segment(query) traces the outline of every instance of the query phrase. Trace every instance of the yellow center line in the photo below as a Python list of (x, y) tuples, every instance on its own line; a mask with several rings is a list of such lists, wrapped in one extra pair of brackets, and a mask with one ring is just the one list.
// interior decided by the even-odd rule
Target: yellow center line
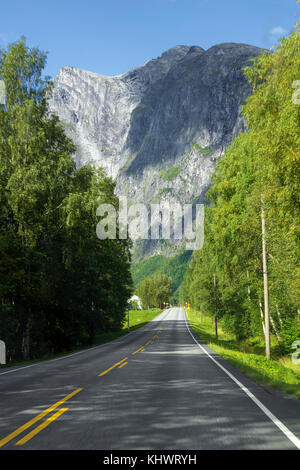
[(143, 346), (136, 351), (131, 354), (133, 355), (137, 353), (143, 349)]
[(41, 419), (47, 414), (49, 413), (66, 401), (68, 400), (76, 394), (83, 390), (83, 388), (79, 388), (74, 391), (65, 397), (60, 400), (56, 403), (48, 408), (31, 420), (26, 423), (22, 426), (18, 428), (13, 432), (1, 440), (0, 441), (0, 447), (1, 447), (13, 439), (18, 435), (34, 424)]
[(127, 360), (128, 358), (129, 357), (125, 357), (125, 358), (112, 366), (106, 370), (99, 374), (98, 375), (98, 376), (102, 376), (109, 372), (109, 371), (113, 369), (119, 365), (123, 362)]
[(118, 368), (121, 368), (127, 364), (129, 363), (127, 362), (125, 362), (121, 364)]
[[(46, 415), (58, 407), (63, 403), (71, 398), (78, 393), (83, 390), (83, 388), (79, 388), (74, 391), (51, 406), (29, 421), (1, 440), (0, 441), (0, 447), (1, 447), (13, 439), (41, 419)], [(22, 445), (33, 437), (39, 432), (60, 416), (63, 412), (67, 411), (67, 408), (63, 408), (57, 412), (51, 417), (41, 424), (27, 435), (16, 443), (15, 445)], [(129, 358), (125, 356), (125, 358), (115, 364), (114, 365), (98, 375), (98, 376), (102, 376), (118, 366), (121, 368), (129, 363), (125, 361)], [(134, 355), (141, 351), (145, 351), (145, 347), (143, 346), (131, 354)], [(152, 344), (154, 339), (158, 338), (157, 334), (145, 344), (148, 345)], [(158, 333), (159, 333), (163, 330), (159, 330)]]
[(25, 436), (14, 445), (22, 445), (29, 441), (32, 438), (50, 424), (56, 419), (63, 413), (69, 409), (67, 408), (62, 408), (59, 410), (38, 426)]

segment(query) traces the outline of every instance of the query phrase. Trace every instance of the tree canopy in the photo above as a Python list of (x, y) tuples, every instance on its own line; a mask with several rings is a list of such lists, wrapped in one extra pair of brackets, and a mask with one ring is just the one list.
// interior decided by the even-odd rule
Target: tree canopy
[(261, 311), (263, 307), (263, 279), (261, 214), (263, 205), (266, 222), (266, 241), (268, 257), (270, 314), (272, 329), (284, 351), (290, 351), (292, 342), (300, 336), (299, 321), (300, 284), (300, 106), (297, 97), (299, 93), (300, 61), (300, 32), (298, 26), (289, 37), (282, 39), (278, 47), (254, 59), (252, 65), (245, 69), (245, 73), (252, 85), (253, 91), (243, 108), (243, 115), (246, 121), (248, 130), (240, 134), (227, 149), (224, 156), (219, 159), (210, 190), (207, 194), (212, 206), (206, 208), (205, 227), (205, 240), (202, 250), (195, 252), (181, 289), (182, 298), (213, 312), (212, 302), (213, 292), (212, 276), (216, 272), (217, 282), (218, 316), (223, 318), (223, 324), (239, 338), (262, 333)]
[(23, 38), (1, 53), (0, 66), (0, 79), (4, 81), (6, 93), (5, 103), (0, 105), (0, 203), (1, 207), (0, 224), (0, 336), (7, 344), (8, 359), (36, 357), (50, 351), (56, 352), (84, 344), (92, 343), (99, 332), (121, 328), (124, 318), (127, 301), (132, 291), (132, 282), (130, 272), (130, 240), (98, 239), (96, 233), (97, 218), (96, 211), (99, 204), (105, 202), (118, 207), (118, 198), (114, 195), (115, 184), (101, 168), (96, 169), (91, 166), (76, 168), (73, 155), (76, 149), (71, 140), (67, 137), (57, 116), (50, 114), (47, 103), (51, 92), (51, 82), (42, 76), (47, 56), (36, 48), (30, 49)]
[(171, 281), (166, 274), (155, 274), (152, 278), (148, 278), (142, 281), (137, 291), (137, 293), (141, 301), (144, 308), (156, 307), (161, 308), (169, 301), (173, 293)]

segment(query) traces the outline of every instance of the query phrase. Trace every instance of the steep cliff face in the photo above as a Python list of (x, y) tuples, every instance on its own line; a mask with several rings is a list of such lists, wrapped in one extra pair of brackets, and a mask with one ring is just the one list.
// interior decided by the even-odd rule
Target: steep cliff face
[(73, 139), (79, 148), (76, 154), (76, 163), (80, 166), (89, 162), (98, 165), (104, 166), (111, 175), (116, 177), (121, 167), (126, 161), (126, 155), (130, 150), (126, 143), (131, 124), (131, 115), (140, 103), (144, 94), (153, 83), (164, 78), (174, 64), (182, 59), (190, 48), (183, 46), (177, 46), (166, 52), (158, 59), (147, 62), (144, 66), (138, 67), (122, 75), (112, 77), (104, 76), (67, 66), (63, 67), (53, 81), (53, 94), (50, 103), (50, 109), (59, 116), (66, 126), (66, 131)]
[[(262, 53), (262, 49), (242, 44), (227, 43), (214, 46), (206, 51), (200, 47), (177, 46), (165, 52), (158, 58), (119, 76), (108, 77), (69, 67), (63, 67), (55, 78), (50, 108), (64, 122), (67, 132), (78, 147), (75, 157), (78, 166), (90, 163), (103, 166), (117, 181), (117, 193), (138, 202), (203, 202), (217, 158), (223, 154), (226, 147), (244, 128), (245, 124), (241, 117), (241, 106), (251, 91), (242, 69), (255, 57)], [(143, 251), (162, 251), (161, 245), (153, 243), (144, 244)]]

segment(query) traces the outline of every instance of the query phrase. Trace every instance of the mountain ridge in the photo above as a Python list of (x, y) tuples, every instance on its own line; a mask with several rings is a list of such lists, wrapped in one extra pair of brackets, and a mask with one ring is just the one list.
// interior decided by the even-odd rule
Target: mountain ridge
[[(90, 163), (96, 166), (102, 166), (116, 181), (116, 191), (119, 196), (126, 196), (131, 202), (189, 203), (196, 201), (205, 203), (205, 193), (210, 184), (210, 178), (215, 168), (216, 160), (221, 157), (233, 138), (246, 128), (241, 113), (241, 106), (251, 92), (251, 88), (243, 72), (243, 68), (251, 63), (252, 59), (262, 53), (263, 49), (241, 43), (222, 43), (205, 50), (199, 46), (175, 46), (162, 53), (159, 57), (120, 75), (108, 77), (68, 66), (63, 67), (53, 81), (53, 93), (50, 103), (50, 110), (59, 116), (67, 132), (77, 146), (75, 157), (77, 167)], [(173, 252), (158, 241), (146, 242), (142, 243), (142, 254), (159, 254)], [(179, 246), (171, 243), (176, 253)]]

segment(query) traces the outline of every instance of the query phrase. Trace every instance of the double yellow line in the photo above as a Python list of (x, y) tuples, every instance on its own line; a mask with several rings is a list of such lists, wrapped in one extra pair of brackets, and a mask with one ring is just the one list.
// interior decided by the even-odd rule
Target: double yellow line
[[(0, 448), (9, 442), (35, 424), (64, 403), (84, 389), (82, 388), (78, 388), (71, 393), (60, 400), (23, 425), (7, 436), (0, 441)], [(67, 408), (62, 408), (48, 418), (18, 441), (14, 445), (23, 445), (54, 421), (65, 412), (69, 409)], [(128, 357), (126, 357), (103, 372), (99, 374), (99, 377), (104, 375), (116, 367), (122, 368), (128, 363), (127, 361)], [(158, 334), (163, 330), (159, 330), (146, 344), (147, 345), (152, 344), (154, 340), (158, 338)], [(136, 351), (130, 355), (134, 355), (140, 352), (145, 351), (145, 347), (143, 346)]]
[(145, 349), (143, 345), (141, 348), (140, 348), (136, 351), (131, 354), (134, 355), (141, 351), (144, 351)]
[[(34, 418), (26, 423), (22, 426), (18, 428), (13, 432), (1, 440), (0, 441), (0, 447), (1, 447), (10, 441), (40, 420), (55, 409), (78, 393), (84, 389), (82, 388), (78, 388), (71, 393), (54, 404), (47, 409), (42, 412)], [(67, 408), (62, 408), (34, 429), (28, 434), (18, 441), (15, 445), (22, 445), (29, 441), (29, 440), (46, 427), (63, 413), (69, 409)]]
[(127, 357), (124, 358), (124, 359), (118, 362), (103, 372), (99, 374), (98, 375), (98, 376), (102, 376), (109, 372), (111, 370), (118, 366), (121, 367), (122, 367), (128, 363), (123, 361), (125, 361), (129, 358)]
[[(98, 375), (98, 376), (102, 376), (106, 374), (118, 366), (118, 368), (121, 368), (127, 364), (128, 357), (126, 357), (120, 361), (116, 363), (112, 366), (99, 374)], [(138, 352), (142, 352), (145, 351), (145, 347), (151, 344), (152, 344), (155, 339), (158, 339), (158, 333), (159, 335), (162, 331), (162, 329), (160, 329), (145, 345), (145, 346), (141, 346), (139, 349), (132, 353), (130, 354), (133, 355), (134, 355), (138, 353)]]

